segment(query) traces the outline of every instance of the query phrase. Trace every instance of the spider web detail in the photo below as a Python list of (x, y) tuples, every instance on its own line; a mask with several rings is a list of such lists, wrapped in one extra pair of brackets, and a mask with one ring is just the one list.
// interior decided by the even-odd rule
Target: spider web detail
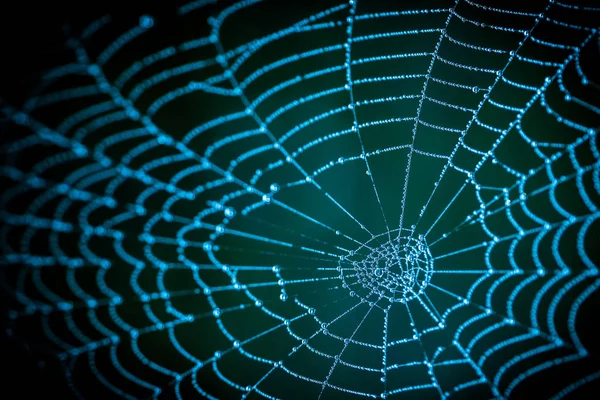
[(202, 0), (181, 5), (175, 12), (131, 18), (105, 15), (83, 28), (66, 28), (65, 62), (43, 73), (36, 89), (22, 104), (3, 98), (0, 176), (5, 188), (0, 196), (2, 287), (11, 300), (7, 331), (57, 355), (76, 397), (162, 398), (325, 398), (339, 396), (381, 398), (408, 396), (510, 398), (524, 385), (552, 371), (570, 371), (540, 387), (539, 398), (561, 398), (600, 378), (598, 359), (579, 331), (578, 313), (599, 287), (597, 247), (600, 233), (600, 154), (597, 135), (600, 124), (598, 7), (558, 2), (523, 2), (518, 9), (497, 1), (497, 7), (469, 0), (425, 2), (417, 8), (356, 0), (308, 2), (302, 6), (257, 0), (222, 2)]

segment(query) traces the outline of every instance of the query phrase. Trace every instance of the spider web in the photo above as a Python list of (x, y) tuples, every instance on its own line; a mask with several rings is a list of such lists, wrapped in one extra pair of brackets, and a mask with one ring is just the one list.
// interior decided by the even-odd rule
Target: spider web
[(155, 397), (266, 398), (355, 396), (377, 398), (411, 395), (510, 397), (519, 385), (551, 369), (570, 368), (571, 374), (544, 384), (547, 396), (564, 397), (600, 377), (598, 364), (576, 329), (578, 311), (599, 287), (597, 247), (600, 192), (598, 87), (591, 70), (598, 57), (598, 8), (556, 2), (523, 4), (516, 10), (466, 1), (428, 3), (413, 9), (386, 8), (374, 1), (325, 2), (291, 9), (289, 4), (249, 0), (237, 2), (196, 1), (179, 7), (174, 15), (144, 15), (135, 21), (104, 16), (83, 29), (70, 28), (67, 34), (68, 61), (43, 74), (38, 90), (21, 106), (3, 103), (3, 178), (1, 242), (4, 290), (14, 296), (8, 334), (26, 336), (27, 321), (37, 321), (47, 348), (58, 354), (70, 385), (79, 398), (94, 397), (99, 391), (125, 398)]

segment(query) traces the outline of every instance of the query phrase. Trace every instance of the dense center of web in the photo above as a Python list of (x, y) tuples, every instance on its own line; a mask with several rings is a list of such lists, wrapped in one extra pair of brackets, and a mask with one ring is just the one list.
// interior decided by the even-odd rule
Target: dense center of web
[(375, 242), (367, 243), (362, 247), (340, 260), (340, 264), (345, 287), (350, 290), (352, 296), (358, 296), (369, 301), (379, 298), (387, 298), (390, 303), (397, 302), (405, 303), (422, 295), (430, 282), (433, 271), (433, 260), (424, 236), (415, 238), (406, 236), (390, 240), (382, 244)]

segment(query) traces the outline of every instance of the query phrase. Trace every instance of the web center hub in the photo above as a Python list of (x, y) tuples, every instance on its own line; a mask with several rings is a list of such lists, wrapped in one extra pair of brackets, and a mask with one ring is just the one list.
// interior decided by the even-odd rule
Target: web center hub
[(381, 243), (373, 239), (340, 259), (339, 268), (344, 285), (343, 286), (350, 289), (352, 295), (371, 301), (375, 298), (386, 298), (391, 302), (400, 302), (405, 303), (422, 295), (425, 289), (429, 285), (433, 271), (433, 260), (428, 246), (424, 237), (420, 235), (418, 237), (406, 236), (400, 237)]

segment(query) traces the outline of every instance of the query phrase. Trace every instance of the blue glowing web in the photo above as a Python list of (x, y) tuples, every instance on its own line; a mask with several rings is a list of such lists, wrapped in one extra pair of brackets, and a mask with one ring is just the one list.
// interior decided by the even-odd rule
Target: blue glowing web
[[(38, 317), (45, 338), (58, 355), (73, 390), (81, 398), (88, 397), (76, 374), (85, 367), (113, 395), (130, 399), (174, 393), (177, 398), (284, 397), (290, 388), (308, 398), (337, 394), (383, 398), (415, 392), (441, 398), (470, 394), (475, 387), (494, 398), (509, 398), (521, 383), (556, 366), (584, 364), (590, 370), (573, 379), (557, 382), (556, 399), (576, 391), (600, 375), (576, 327), (578, 311), (600, 285), (597, 255), (600, 210), (599, 87), (588, 68), (599, 47), (598, 8), (556, 2), (524, 4), (522, 10), (485, 6), (469, 0), (412, 10), (368, 10), (367, 0), (319, 4), (320, 10), (270, 19), (275, 29), (245, 33), (240, 24), (247, 13), (263, 13), (263, 0), (218, 3), (200, 0), (178, 7), (175, 24), (161, 26), (161, 16), (145, 16), (124, 28), (106, 15), (79, 32), (68, 32), (68, 61), (43, 74), (39, 89), (21, 106), (1, 102), (5, 163), (0, 170), (7, 187), (0, 198), (3, 286), (19, 305), (11, 309), (9, 332), (16, 336), (20, 321)], [(170, 26), (191, 24), (186, 37), (169, 36)]]

